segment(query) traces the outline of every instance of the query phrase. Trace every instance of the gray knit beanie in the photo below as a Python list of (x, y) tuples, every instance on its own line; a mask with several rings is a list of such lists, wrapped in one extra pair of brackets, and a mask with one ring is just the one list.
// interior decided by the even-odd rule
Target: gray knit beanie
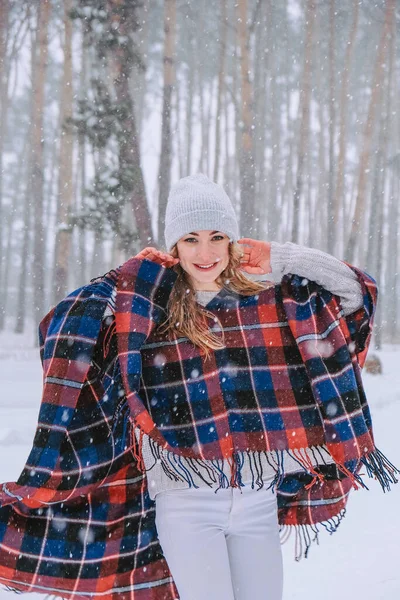
[(165, 225), (165, 240), (167, 251), (171, 250), (174, 245), (182, 236), (193, 231), (204, 230), (217, 230), (227, 234), (232, 241), (237, 241), (239, 237), (239, 228), (235, 213), (229, 197), (221, 186), (213, 182), (206, 176), (202, 174), (196, 174), (181, 179), (171, 187), (166, 208)]

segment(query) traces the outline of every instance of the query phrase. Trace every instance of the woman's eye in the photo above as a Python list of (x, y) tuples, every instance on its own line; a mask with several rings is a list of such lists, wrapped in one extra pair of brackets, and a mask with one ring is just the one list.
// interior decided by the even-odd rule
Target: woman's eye
[[(224, 236), (220, 235), (216, 235), (211, 238), (214, 241), (220, 241), (224, 239)], [(185, 238), (185, 240), (183, 241), (191, 243), (193, 242), (197, 242), (197, 239), (193, 237), (188, 237), (190, 238)]]

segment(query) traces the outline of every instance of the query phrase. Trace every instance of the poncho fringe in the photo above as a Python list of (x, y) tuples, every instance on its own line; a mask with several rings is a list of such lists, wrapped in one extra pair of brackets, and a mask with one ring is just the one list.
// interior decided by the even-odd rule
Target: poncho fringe
[[(260, 489), (264, 487), (263, 472), (263, 466), (260, 458), (262, 454), (276, 475), (265, 489), (276, 488), (286, 476), (285, 467), (285, 456), (289, 457), (297, 463), (303, 472), (313, 477), (312, 481), (304, 489), (308, 489), (324, 481), (324, 476), (311, 461), (304, 448), (256, 452), (244, 451), (240, 452), (236, 451), (228, 461), (231, 475), (229, 479), (223, 469), (222, 459), (206, 460), (184, 457), (162, 447), (149, 436), (148, 444), (155, 462), (149, 467), (145, 468), (142, 449), (145, 433), (139, 428), (139, 444), (134, 443), (135, 427), (131, 423), (131, 435), (133, 452), (139, 468), (143, 473), (150, 471), (157, 463), (161, 464), (164, 473), (171, 480), (184, 482), (191, 488), (200, 488), (193, 480), (194, 474), (210, 487), (214, 487), (218, 484), (214, 492), (231, 487), (238, 488), (243, 487), (242, 476), (242, 468), (246, 457), (252, 474), (251, 487)], [(376, 446), (375, 450), (364, 455), (360, 462), (366, 469), (368, 477), (378, 481), (384, 492), (391, 490), (390, 485), (398, 483), (396, 475), (400, 472)], [(335, 463), (336, 467), (352, 481), (352, 485), (355, 490), (360, 488), (369, 489), (365, 483), (360, 472), (351, 473), (343, 464)], [(323, 456), (329, 453), (322, 447), (309, 447), (314, 456), (318, 452), (318, 462), (327, 466), (333, 464)]]

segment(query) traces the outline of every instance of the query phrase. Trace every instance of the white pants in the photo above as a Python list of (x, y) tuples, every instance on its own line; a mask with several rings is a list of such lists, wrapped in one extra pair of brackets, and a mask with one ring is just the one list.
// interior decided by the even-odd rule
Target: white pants
[(278, 529), (276, 496), (269, 490), (263, 489), (259, 490), (246, 486), (240, 490), (236, 488), (221, 489), (217, 491), (207, 488), (164, 491), (156, 495), (156, 525), (161, 546), (182, 600), (281, 600), (283, 583), (282, 557)]

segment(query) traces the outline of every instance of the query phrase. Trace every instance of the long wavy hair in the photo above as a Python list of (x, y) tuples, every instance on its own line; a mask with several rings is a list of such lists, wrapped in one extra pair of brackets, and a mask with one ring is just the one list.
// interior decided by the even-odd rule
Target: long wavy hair
[[(179, 263), (172, 268), (177, 274), (177, 278), (170, 295), (167, 307), (167, 318), (159, 327), (158, 331), (163, 334), (167, 334), (169, 339), (175, 336), (187, 338), (204, 352), (207, 358), (211, 350), (219, 349), (224, 347), (224, 337), (216, 334), (210, 330), (208, 319), (212, 318), (214, 326), (218, 321), (214, 314), (207, 310), (196, 302), (196, 292), (186, 272)], [(266, 285), (261, 282), (252, 281), (239, 270), (242, 252), (238, 244), (230, 242), (228, 247), (229, 257), (228, 265), (216, 280), (220, 287), (247, 296), (254, 295), (266, 289)], [(178, 258), (177, 247), (175, 244), (170, 253), (173, 257)]]

